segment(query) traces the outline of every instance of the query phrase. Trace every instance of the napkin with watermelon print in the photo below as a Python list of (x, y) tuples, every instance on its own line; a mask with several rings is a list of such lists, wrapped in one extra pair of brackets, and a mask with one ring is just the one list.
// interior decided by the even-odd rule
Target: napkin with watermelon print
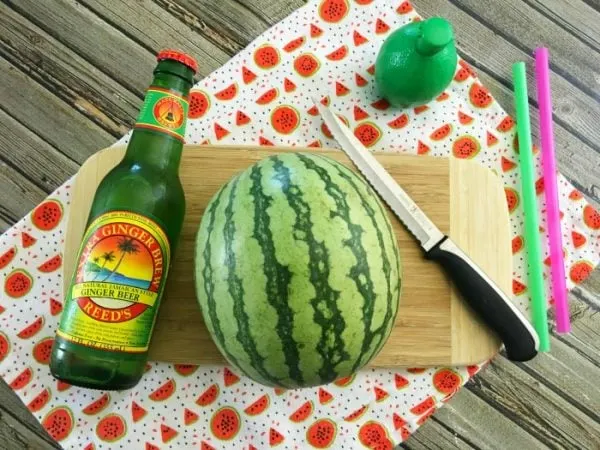
[[(63, 305), (61, 261), (71, 190), (69, 181), (0, 238), (0, 373), (52, 436), (66, 449), (263, 449), (275, 446), (292, 449), (319, 448), (367, 448), (390, 449), (407, 438), (479, 370), (481, 366), (398, 369), (365, 369), (355, 376), (316, 388), (286, 391), (263, 387), (222, 366), (195, 366), (150, 362), (139, 386), (123, 392), (90, 391), (55, 381), (48, 372), (49, 351)], [(396, 0), (313, 0), (259, 37), (232, 60), (197, 84), (192, 93), (187, 143), (338, 147), (309, 99), (314, 96), (333, 107), (364, 144), (372, 150), (446, 157), (468, 157), (497, 172), (504, 182), (512, 221), (514, 265), (514, 302), (528, 313), (526, 261), (522, 254), (522, 211), (517, 197), (520, 183), (514, 124), (464, 61), (459, 62), (454, 81), (443, 94), (429, 104), (401, 112), (377, 97), (373, 75), (376, 52), (390, 31), (419, 18), (409, 2)], [(600, 257), (600, 216), (563, 176), (558, 179), (569, 288), (587, 278)], [(539, 210), (544, 210), (544, 198), (539, 196)], [(543, 191), (543, 178), (538, 179), (538, 189)], [(539, 154), (536, 161), (540, 178)]]

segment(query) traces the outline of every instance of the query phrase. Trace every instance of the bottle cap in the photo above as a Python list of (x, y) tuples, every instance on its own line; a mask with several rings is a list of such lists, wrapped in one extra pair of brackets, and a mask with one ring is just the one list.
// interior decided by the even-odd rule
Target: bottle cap
[(164, 49), (159, 52), (156, 57), (157, 61), (168, 60), (173, 60), (181, 63), (185, 65), (191, 69), (195, 74), (198, 69), (198, 65), (195, 59), (191, 56), (186, 53), (175, 50), (169, 49)]

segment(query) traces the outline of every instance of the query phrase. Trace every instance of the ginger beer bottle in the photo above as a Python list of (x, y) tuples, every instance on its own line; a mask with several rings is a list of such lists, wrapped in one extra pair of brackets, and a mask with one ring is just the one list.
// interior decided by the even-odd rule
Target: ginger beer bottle
[(188, 110), (187, 98), (197, 67), (195, 60), (188, 55), (170, 50), (158, 53), (153, 82), (150, 86), (123, 159), (101, 182), (96, 192), (77, 259), (77, 265), (69, 288), (65, 294), (65, 307), (54, 342), (50, 368), (56, 378), (78, 386), (109, 390), (118, 390), (132, 387), (139, 381), (144, 371), (150, 339), (173, 254), (182, 226), (185, 209), (185, 199), (178, 173)]

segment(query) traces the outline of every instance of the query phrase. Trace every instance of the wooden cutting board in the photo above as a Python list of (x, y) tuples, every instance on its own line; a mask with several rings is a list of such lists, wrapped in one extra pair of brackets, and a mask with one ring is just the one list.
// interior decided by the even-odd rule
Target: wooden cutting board
[[(509, 219), (502, 184), (495, 174), (472, 161), (388, 154), (378, 154), (377, 158), (440, 228), (454, 239), (506, 292), (510, 292), (512, 268)], [(399, 312), (391, 337), (371, 365), (376, 367), (453, 365), (478, 363), (498, 352), (500, 342), (472, 313), (456, 293), (437, 264), (425, 260), (421, 248), (389, 210), (401, 253), (403, 278)], [(180, 174), (186, 194), (187, 210), (181, 239), (167, 285), (150, 349), (150, 359), (180, 363), (219, 363), (224, 361), (207, 331), (195, 298), (193, 275), (195, 237), (205, 206), (221, 185), (256, 161), (273, 154), (293, 150), (273, 147), (237, 147), (185, 146)], [(65, 284), (71, 279), (74, 263), (94, 193), (103, 176), (122, 159), (125, 148), (110, 148), (98, 152), (82, 166), (75, 180), (65, 245), (64, 264)], [(301, 149), (327, 155), (355, 169), (342, 152), (334, 150)]]

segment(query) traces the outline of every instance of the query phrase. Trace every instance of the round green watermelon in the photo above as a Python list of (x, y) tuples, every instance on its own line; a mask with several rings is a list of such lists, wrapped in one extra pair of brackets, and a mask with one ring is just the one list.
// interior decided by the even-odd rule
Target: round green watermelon
[(360, 177), (338, 162), (320, 155), (300, 153), (285, 153), (263, 159), (232, 179), (215, 194), (203, 215), (196, 242), (195, 273), (197, 296), (206, 324), (217, 346), (230, 363), (250, 378), (264, 385), (292, 388), (320, 385), (351, 375), (370, 361), (382, 348), (393, 326), (398, 307), (401, 286), (399, 250), (387, 213), (372, 188)]

